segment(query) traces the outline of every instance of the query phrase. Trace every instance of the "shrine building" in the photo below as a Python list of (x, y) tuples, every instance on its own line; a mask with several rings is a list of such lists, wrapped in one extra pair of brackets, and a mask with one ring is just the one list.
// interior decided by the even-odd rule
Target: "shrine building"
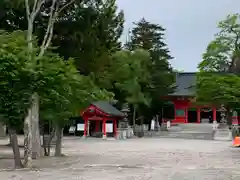
[(84, 121), (84, 124), (78, 124), (79, 128), (76, 129), (84, 131), (83, 132), (83, 137), (89, 136), (93, 136), (94, 133), (102, 132), (102, 137), (105, 138), (109, 136), (117, 137), (117, 130), (119, 121), (123, 119), (126, 115), (107, 102), (105, 101), (97, 101), (99, 102), (94, 102), (89, 105), (85, 110), (81, 112), (81, 115)]
[[(198, 105), (192, 100), (195, 99), (196, 81), (196, 73), (192, 72), (185, 72), (181, 73), (177, 73), (176, 76), (176, 88), (174, 93), (170, 94), (166, 97), (165, 98), (173, 104), (174, 111), (173, 109), (174, 116), (171, 118), (171, 122), (176, 124), (181, 123), (205, 123), (209, 122), (209, 117), (211, 117), (212, 121), (217, 121), (219, 122), (221, 118), (221, 114), (219, 110), (219, 107), (212, 105)], [(238, 119), (239, 119), (237, 111), (239, 111), (240, 110), (237, 109), (233, 110), (233, 114), (232, 118), (233, 120), (233, 124), (238, 124)]]

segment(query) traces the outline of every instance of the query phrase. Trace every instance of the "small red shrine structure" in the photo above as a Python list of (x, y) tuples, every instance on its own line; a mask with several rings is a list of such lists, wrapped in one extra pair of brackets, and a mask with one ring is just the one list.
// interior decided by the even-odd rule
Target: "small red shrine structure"
[[(118, 121), (124, 118), (125, 116), (125, 114), (114, 107), (109, 103), (104, 101), (99, 101), (97, 102), (91, 103), (89, 107), (82, 112), (81, 115), (84, 121), (84, 132), (83, 136), (86, 137), (88, 134), (89, 128), (89, 124), (90, 122), (95, 124), (95, 132), (102, 132), (103, 134), (103, 138), (107, 138), (106, 123), (107, 121), (111, 121), (113, 126), (113, 133), (115, 138), (117, 135), (117, 127)], [(99, 128), (102, 126), (102, 129)], [(100, 124), (101, 122), (102, 124), (102, 125)]]
[[(221, 118), (220, 116), (219, 107), (214, 105), (214, 101), (211, 105), (198, 105), (193, 101), (195, 98), (196, 73), (189, 73), (186, 72), (182, 73), (177, 73), (176, 76), (176, 88), (174, 93), (170, 94), (166, 97), (163, 98), (170, 100), (174, 105), (174, 119), (172, 119), (172, 123), (178, 124), (179, 123), (201, 123), (203, 118), (202, 117), (203, 114), (205, 114), (205, 119), (209, 118), (210, 115), (212, 119), (212, 121), (217, 121)], [(233, 114), (232, 118), (233, 120), (232, 124), (238, 124), (238, 121), (239, 117), (236, 110), (233, 110)], [(192, 114), (196, 114), (193, 117)]]

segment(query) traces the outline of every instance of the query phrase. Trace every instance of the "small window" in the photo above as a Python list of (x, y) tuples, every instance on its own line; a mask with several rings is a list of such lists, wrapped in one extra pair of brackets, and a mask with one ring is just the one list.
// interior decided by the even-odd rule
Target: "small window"
[(185, 116), (185, 110), (183, 109), (176, 109), (176, 116)]

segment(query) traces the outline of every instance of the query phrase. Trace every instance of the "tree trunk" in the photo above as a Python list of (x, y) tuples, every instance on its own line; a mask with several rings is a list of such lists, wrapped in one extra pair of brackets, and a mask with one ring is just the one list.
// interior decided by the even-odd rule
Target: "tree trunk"
[(31, 109), (28, 109), (28, 116), (25, 118), (24, 123), (24, 166), (27, 167), (31, 168), (32, 166), (32, 130), (31, 125), (32, 127), (31, 121), (32, 123), (31, 118), (32, 113)]
[(11, 134), (10, 136), (11, 140), (10, 140), (12, 143), (12, 148), (14, 157), (15, 167), (16, 168), (22, 168), (24, 167), (21, 161), (20, 151), (18, 141), (17, 135), (15, 130), (9, 130), (9, 134)]
[(144, 117), (141, 117), (141, 137), (145, 136), (144, 135)]
[(51, 143), (55, 135), (55, 129), (53, 128), (50, 134), (49, 133), (49, 137), (47, 141), (44, 134), (43, 135), (43, 142), (44, 146), (43, 144), (44, 148), (44, 156), (50, 156), (51, 150)]
[(12, 142), (11, 133), (9, 132), (8, 131), (9, 135), (8, 133), (9, 137), (9, 145), (12, 146)]
[(59, 157), (62, 156), (61, 149), (62, 151), (62, 128), (58, 125), (56, 125), (56, 141), (55, 152), (55, 156)]
[(41, 146), (41, 140), (39, 128), (39, 97), (37, 93), (34, 93), (32, 97), (32, 108), (31, 106), (32, 114), (32, 144), (33, 142), (32, 149), (32, 158), (35, 159), (38, 157), (42, 156), (43, 154)]
[(42, 136), (43, 140), (42, 138), (43, 143), (44, 155), (45, 156), (49, 156), (49, 154), (47, 152), (47, 143), (45, 137), (45, 132), (43, 132)]
[(232, 129), (232, 117), (233, 111), (229, 108), (228, 107), (226, 108), (227, 110), (226, 116), (228, 117), (226, 117), (227, 123), (229, 129)]
[(136, 132), (136, 109), (137, 109), (136, 105), (133, 105), (133, 129), (134, 135)]

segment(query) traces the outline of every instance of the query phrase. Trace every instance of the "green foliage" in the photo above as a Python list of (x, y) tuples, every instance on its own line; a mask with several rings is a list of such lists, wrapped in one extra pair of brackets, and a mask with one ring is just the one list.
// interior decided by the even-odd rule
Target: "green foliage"
[[(54, 47), (53, 51), (66, 59), (73, 58), (77, 69), (86, 75), (88, 75), (93, 71), (99, 77), (109, 63), (111, 54), (121, 49), (121, 44), (119, 40), (123, 30), (124, 16), (123, 11), (118, 12), (116, 4), (116, 0), (95, 0), (91, 1), (87, 0), (75, 0), (75, 2), (61, 13), (54, 26), (54, 34), (52, 42), (52, 46)], [(25, 30), (27, 29), (27, 22), (24, 4), (24, 0), (5, 0), (0, 2), (0, 28), (10, 32), (18, 29)], [(34, 35), (38, 37), (39, 42), (42, 42), (46, 29), (48, 21), (48, 17), (43, 16), (40, 12), (36, 18)], [(46, 11), (49, 7), (51, 3), (51, 0), (46, 2), (41, 11)], [(61, 5), (65, 1), (59, 1)]]
[(205, 53), (203, 55), (203, 61), (199, 65), (200, 73), (198, 74), (197, 87), (197, 101), (218, 104), (223, 104), (230, 108), (239, 104), (239, 91), (240, 79), (239, 75), (240, 71), (240, 61), (239, 50), (240, 46), (239, 42), (240, 32), (240, 25), (239, 20), (240, 16), (237, 14), (232, 15), (228, 15), (226, 19), (220, 22), (218, 26), (220, 32), (215, 35), (215, 40), (209, 43)]
[[(41, 109), (41, 116), (44, 119), (57, 121), (79, 112), (79, 108), (82, 108), (92, 101), (100, 99), (106, 100), (115, 97), (119, 102), (123, 103), (127, 101), (131, 104), (143, 105), (143, 109), (149, 106), (153, 109), (152, 115), (160, 109), (158, 104), (160, 97), (168, 94), (172, 89), (173, 77), (172, 70), (168, 62), (171, 57), (167, 46), (164, 39), (165, 30), (162, 26), (148, 22), (143, 19), (139, 22), (135, 24), (136, 26), (132, 31), (131, 41), (128, 44), (128, 49), (134, 52), (121, 51), (121, 44), (119, 40), (123, 30), (124, 16), (122, 11), (118, 12), (116, 4), (116, 0), (95, 0), (91, 1), (85, 0), (76, 0), (73, 4), (63, 11), (57, 19), (54, 28), (54, 33), (52, 43), (51, 53), (49, 52), (41, 59), (36, 59), (34, 54), (31, 62), (27, 62), (27, 68), (30, 73), (30, 88), (32, 92), (36, 92), (40, 95)], [(0, 28), (10, 32), (19, 29), (23, 30), (27, 29), (27, 23), (23, 0), (15, 0), (11, 1), (5, 0), (0, 2)], [(41, 42), (45, 33), (48, 18), (39, 13), (36, 19), (34, 35), (39, 38), (37, 42)], [(51, 0), (43, 6), (42, 11), (46, 11), (49, 7)], [(61, 5), (64, 1), (59, 1)], [(38, 47), (36, 42), (34, 47)]]
[[(79, 115), (79, 110), (87, 106), (90, 102), (98, 100), (113, 100), (114, 94), (94, 84), (99, 80), (96, 77), (97, 71), (101, 72), (109, 60), (110, 54), (120, 48), (120, 43), (118, 40), (121, 35), (123, 27), (123, 12), (117, 13), (117, 9), (115, 0), (106, 1), (98, 0), (94, 1), (80, 0), (76, 0), (74, 3), (61, 13), (55, 24), (53, 44), (56, 48), (51, 49), (55, 52), (60, 54), (60, 56), (53, 53), (48, 53), (41, 59), (36, 59), (37, 55), (33, 51), (31, 63), (27, 60), (25, 37), (21, 33), (22, 42), (24, 46), (21, 44), (13, 45), (9, 52), (14, 52), (19, 59), (18, 48), (25, 48), (22, 52), (24, 60), (26, 63), (27, 76), (29, 79), (29, 84), (23, 83), (27, 85), (21, 88), (29, 91), (29, 95), (36, 91), (40, 96), (40, 103), (41, 113), (40, 115), (42, 119), (49, 120), (64, 124), (69, 116), (74, 115)], [(27, 29), (27, 23), (24, 0), (15, 0), (11, 1), (5, 0), (0, 2), (0, 28), (10, 32), (20, 29), (24, 30)], [(43, 16), (40, 12), (36, 18), (34, 34), (38, 37), (39, 42), (42, 41), (47, 25), (47, 18)], [(76, 69), (75, 66), (85, 74), (94, 71), (94, 75), (86, 76), (81, 75)], [(50, 7), (51, 1), (43, 5), (42, 12)], [(22, 107), (25, 111), (29, 105), (30, 97), (27, 97), (27, 106)], [(65, 61), (60, 57), (62, 56), (69, 61)], [(37, 40), (33, 47), (37, 47)], [(24, 115), (18, 117), (22, 120)], [(71, 56), (75, 60), (69, 60)], [(7, 76), (4, 73), (3, 79)], [(16, 92), (20, 91), (15, 88)], [(63, 1), (59, 1), (61, 5)], [(21, 78), (18, 82), (22, 82)], [(9, 102), (5, 98), (5, 102)], [(14, 97), (12, 94), (10, 97)]]
[[(83, 74), (88, 75), (91, 73), (95, 74), (96, 81), (102, 77), (102, 73), (107, 67), (109, 65), (111, 54), (121, 49), (121, 44), (119, 40), (120, 36), (122, 35), (124, 19), (124, 15), (122, 11), (118, 12), (116, 4), (116, 0), (112, 0), (104, 1), (106, 0), (83, 1), (77, 0), (74, 7), (68, 9), (67, 14), (64, 18), (60, 18), (58, 22), (55, 25), (55, 34), (53, 40), (53, 46), (57, 47), (55, 51), (54, 51), (67, 59), (72, 56), (75, 60), (75, 64), (78, 70), (80, 70)], [(97, 85), (101, 85), (100, 83)]]
[(48, 121), (59, 124), (63, 126), (68, 118), (73, 115), (79, 114), (80, 109), (86, 107), (91, 102), (101, 99), (108, 100), (113, 98), (113, 94), (101, 89), (97, 87), (89, 77), (81, 75), (76, 69), (73, 63), (73, 60), (65, 61), (57, 55), (52, 53), (46, 53), (46, 55), (40, 59), (35, 59), (38, 49), (34, 50), (31, 59), (28, 58), (27, 45), (24, 32), (18, 31), (12, 33), (8, 33), (3, 31), (0, 35), (0, 41), (2, 42), (0, 45), (0, 84), (1, 88), (0, 107), (0, 113), (3, 117), (2, 119), (10, 128), (21, 128), (26, 113), (31, 101), (31, 97), (34, 92), (37, 92), (40, 97), (40, 102), (41, 118)]
[(26, 115), (26, 111), (30, 104), (30, 98), (33, 91), (31, 71), (29, 68), (31, 64), (26, 58), (27, 54), (26, 50), (27, 44), (23, 35), (23, 33), (18, 31), (11, 34), (2, 31), (0, 34), (0, 86), (1, 91), (0, 102), (0, 113), (3, 117), (4, 123), (6, 123), (9, 127), (14, 128), (20, 128), (23, 121), (24, 116)]
[(232, 15), (228, 15), (226, 19), (222, 21), (219, 22), (218, 27), (221, 30), (215, 36), (215, 40), (209, 43), (205, 53), (203, 55), (203, 60), (199, 65), (199, 69), (202, 71), (220, 72), (232, 71), (235, 67), (235, 69), (239, 69), (238, 64), (240, 63), (234, 61), (239, 57), (240, 41), (240, 17), (237, 13)]
[(132, 29), (130, 41), (126, 43), (126, 48), (132, 50), (139, 48), (141, 48), (149, 52), (150, 56), (151, 62), (150, 66), (148, 67), (148, 71), (151, 77), (147, 83), (148, 85), (141, 83), (144, 94), (148, 94), (148, 95), (152, 100), (150, 104), (150, 108), (142, 107), (144, 110), (145, 116), (151, 116), (147, 118), (150, 118), (154, 115), (158, 113), (162, 106), (161, 97), (169, 94), (173, 90), (172, 85), (174, 81), (174, 75), (172, 72), (172, 68), (170, 67), (169, 60), (172, 59), (167, 46), (164, 39), (165, 29), (161, 26), (157, 24), (151, 23), (147, 21), (143, 17), (139, 22), (135, 23), (135, 27)]
[(236, 75), (232, 74), (220, 73), (215, 73), (201, 72), (198, 74), (197, 93), (197, 100), (201, 102), (211, 103), (217, 105), (219, 105), (223, 104), (229, 107), (232, 107), (240, 103), (240, 94), (239, 90), (240, 86), (240, 77)]
[(79, 115), (80, 109), (85, 108), (90, 102), (95, 101), (101, 99), (107, 100), (112, 97), (112, 94), (102, 90), (95, 86), (89, 77), (80, 75), (76, 68), (71, 60), (67, 61), (63, 61), (63, 59), (58, 56), (54, 54), (47, 54), (42, 60), (42, 65), (39, 69), (43, 78), (41, 81), (46, 83), (44, 85), (36, 90), (41, 97), (41, 110), (43, 119), (59, 124), (63, 126), (67, 123), (68, 119), (72, 116)]
[(129, 51), (124, 50), (126, 51), (120, 51), (114, 54), (112, 58), (112, 62), (109, 68), (107, 73), (107, 77), (112, 85), (117, 89), (123, 94), (125, 95), (124, 100), (128, 102), (130, 104), (144, 104), (148, 105), (150, 103), (150, 99), (148, 95), (143, 93), (143, 90), (141, 84), (147, 84), (149, 80), (150, 76), (148, 69), (148, 68), (151, 63), (150, 57), (148, 52), (143, 50)]

